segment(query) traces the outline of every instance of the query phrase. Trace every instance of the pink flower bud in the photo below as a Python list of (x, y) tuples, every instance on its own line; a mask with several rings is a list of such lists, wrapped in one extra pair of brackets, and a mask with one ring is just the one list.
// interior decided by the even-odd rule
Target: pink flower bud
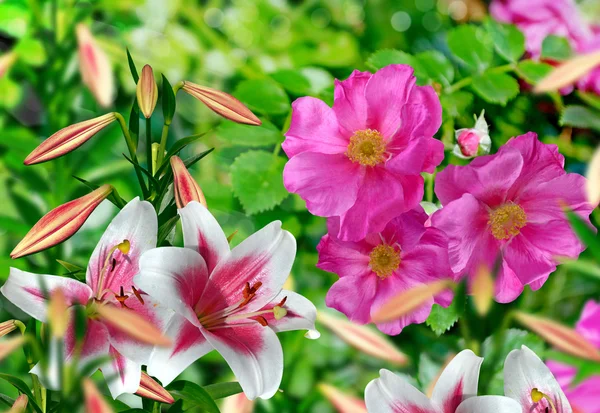
[(13, 52), (11, 52), (0, 56), (0, 78), (2, 78), (7, 72), (16, 60), (16, 54)]
[(29, 154), (24, 161), (24, 165), (31, 165), (48, 161), (64, 155), (76, 149), (92, 137), (101, 130), (117, 119), (114, 113), (109, 113), (102, 116), (71, 125), (60, 130), (52, 135)]
[(59, 206), (46, 214), (39, 220), (14, 249), (10, 254), (13, 259), (29, 255), (54, 246), (64, 241), (72, 236), (83, 224), (98, 205), (109, 196), (113, 189), (111, 185), (103, 185), (92, 192), (84, 196)]
[(142, 70), (141, 75), (138, 81), (136, 91), (137, 102), (140, 110), (146, 118), (150, 118), (155, 108), (158, 97), (158, 89), (156, 84), (151, 66), (145, 65)]
[(336, 409), (340, 413), (368, 413), (364, 401), (356, 397), (346, 393), (333, 386), (321, 382), (318, 386), (320, 391)]
[(22, 347), (26, 340), (25, 336), (20, 335), (4, 340), (0, 341), (0, 361), (1, 361), (14, 351)]
[(142, 371), (141, 379), (139, 387), (135, 394), (139, 396), (167, 404), (171, 404), (175, 401), (171, 394), (159, 384), (154, 380), (146, 373)]
[(8, 413), (24, 413), (26, 410), (28, 403), (28, 397), (22, 393), (15, 401)]
[(98, 46), (89, 29), (84, 24), (78, 24), (76, 30), (79, 52), (80, 70), (83, 82), (88, 88), (94, 96), (97, 102), (103, 107), (107, 107), (112, 104), (115, 89), (113, 75), (109, 59), (102, 49)]
[(454, 154), (459, 157), (465, 159), (472, 158), (476, 156), (489, 153), (491, 146), (491, 141), (488, 130), (488, 126), (484, 118), (484, 110), (476, 121), (474, 128), (456, 130), (455, 133), (457, 144), (454, 149)]
[(9, 320), (4, 322), (0, 323), (0, 337), (4, 336), (15, 330), (17, 327), (15, 320)]
[(190, 201), (197, 201), (206, 207), (207, 205), (206, 200), (202, 191), (185, 166), (182, 160), (177, 156), (171, 156), (170, 161), (174, 178), (173, 185), (175, 201), (178, 208), (180, 209), (186, 206)]
[(83, 381), (83, 387), (85, 402), (85, 411), (88, 413), (113, 413), (113, 409), (109, 405), (99, 391), (94, 383), (91, 379), (86, 377)]
[(51, 292), (49, 305), (48, 308), (48, 318), (53, 338), (63, 338), (67, 329), (69, 320), (68, 305), (65, 295), (61, 288), (56, 288)]
[(220, 409), (222, 413), (253, 413), (255, 401), (253, 400), (249, 400), (243, 392), (225, 398), (222, 405)]
[(262, 122), (244, 105), (240, 101), (228, 94), (214, 89), (202, 86), (186, 81), (185, 80), (182, 88), (185, 92), (202, 101), (205, 105), (218, 114), (227, 119), (240, 123), (258, 126)]

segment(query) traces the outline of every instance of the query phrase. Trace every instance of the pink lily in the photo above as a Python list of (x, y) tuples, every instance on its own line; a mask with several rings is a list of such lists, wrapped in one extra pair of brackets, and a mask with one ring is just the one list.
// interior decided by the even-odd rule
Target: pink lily
[(477, 394), (479, 372), (483, 359), (476, 356), (471, 350), (464, 350), (451, 361), (441, 374), (434, 388), (430, 399), (403, 379), (384, 368), (380, 372), (381, 377), (370, 382), (367, 386), (365, 392), (365, 398), (367, 409), (370, 413), (478, 413), (485, 412), (506, 413), (520, 413), (519, 404), (506, 397), (493, 397), (477, 398), (476, 403), (469, 399)]
[(248, 399), (273, 397), (281, 382), (283, 367), (283, 352), (275, 332), (301, 329), (314, 330), (316, 310), (313, 304), (301, 295), (281, 289), (292, 267), (296, 251), (295, 239), (289, 232), (282, 230), (280, 221), (273, 222), (251, 236), (231, 250), (226, 235), (210, 212), (198, 202), (193, 201), (178, 211), (182, 221), (185, 248), (167, 247), (159, 248), (146, 252), (140, 260), (140, 274), (134, 280), (145, 292), (158, 299), (175, 313), (166, 327), (166, 334), (174, 340), (173, 348), (155, 348), (148, 366), (148, 374), (157, 377), (165, 386), (194, 361), (214, 349), (221, 353), (232, 369)]
[[(97, 245), (89, 261), (85, 283), (66, 277), (28, 273), (15, 268), (10, 268), (10, 276), (0, 291), (11, 302), (34, 318), (43, 322), (48, 322), (48, 309), (51, 295), (59, 288), (64, 295), (70, 319), (65, 334), (65, 362), (71, 361), (76, 345), (73, 318), (74, 306), (83, 305), (89, 313), (87, 331), (79, 356), (79, 365), (98, 357), (109, 355), (113, 357), (113, 361), (101, 367), (106, 377), (117, 377), (108, 383), (111, 393), (115, 397), (125, 392), (134, 393), (140, 385), (141, 365), (147, 362), (153, 349), (152, 345), (133, 339), (121, 327), (102, 313), (101, 309), (123, 307), (155, 325), (161, 325), (161, 319), (150, 298), (133, 287), (133, 278), (138, 272), (138, 261), (143, 252), (155, 247), (157, 238), (157, 219), (154, 209), (149, 203), (136, 198), (127, 204), (113, 220)], [(39, 364), (32, 370), (42, 378), (50, 388), (57, 388), (59, 384), (51, 364), (45, 373)], [(150, 338), (146, 342), (157, 343)]]

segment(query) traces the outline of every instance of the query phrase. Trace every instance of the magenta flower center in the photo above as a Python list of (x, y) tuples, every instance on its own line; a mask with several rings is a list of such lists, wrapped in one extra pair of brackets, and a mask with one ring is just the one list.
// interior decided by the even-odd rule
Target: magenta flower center
[(369, 267), (376, 273), (379, 278), (384, 279), (393, 274), (393, 272), (397, 270), (401, 262), (400, 253), (395, 248), (390, 245), (384, 244), (380, 244), (373, 249), (369, 255)]
[(494, 237), (499, 240), (507, 240), (519, 234), (521, 229), (527, 224), (527, 217), (523, 208), (516, 204), (512, 203), (506, 203), (495, 209), (490, 212), (488, 224), (491, 232)]
[(373, 166), (385, 162), (386, 143), (383, 137), (379, 131), (371, 129), (355, 131), (351, 138), (347, 149), (346, 154), (351, 161), (366, 166)]

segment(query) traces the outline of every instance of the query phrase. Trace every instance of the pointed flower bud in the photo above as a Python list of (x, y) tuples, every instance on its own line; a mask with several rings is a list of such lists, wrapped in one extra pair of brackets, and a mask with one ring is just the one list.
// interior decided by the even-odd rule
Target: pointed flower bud
[(537, 334), (546, 341), (561, 351), (568, 354), (585, 359), (600, 362), (600, 351), (582, 335), (573, 329), (549, 319), (532, 315), (519, 311), (515, 313), (515, 318), (522, 324)]
[(184, 207), (191, 201), (197, 201), (206, 207), (207, 205), (203, 192), (191, 175), (183, 162), (178, 156), (172, 156), (170, 159), (174, 179), (173, 183), (174, 195), (177, 207), (180, 209)]
[(160, 403), (171, 404), (175, 401), (171, 394), (153, 379), (146, 373), (142, 371), (141, 375), (141, 379), (139, 387), (135, 394), (142, 397), (160, 402)]
[(142, 70), (141, 75), (138, 81), (136, 91), (137, 102), (140, 110), (146, 118), (150, 118), (156, 106), (158, 97), (158, 89), (154, 78), (152, 66), (145, 65)]
[(113, 413), (113, 409), (109, 405), (104, 398), (97, 388), (94, 382), (90, 378), (86, 377), (83, 381), (83, 387), (85, 402), (85, 411), (88, 413)]
[(69, 319), (68, 308), (68, 304), (63, 291), (59, 288), (52, 290), (50, 297), (50, 300), (48, 308), (48, 318), (53, 338), (63, 338), (67, 329)]
[(399, 366), (406, 365), (408, 361), (408, 357), (400, 351), (383, 335), (366, 326), (359, 325), (341, 318), (332, 316), (323, 311), (317, 312), (317, 319), (324, 325), (349, 345), (364, 353), (382, 360), (384, 360)]
[(319, 391), (326, 397), (339, 413), (368, 413), (364, 401), (356, 397), (343, 392), (337, 388), (328, 384), (320, 383), (318, 386)]
[(471, 291), (475, 308), (477, 312), (480, 316), (485, 316), (490, 311), (494, 296), (494, 280), (488, 265), (482, 264), (476, 273), (471, 285)]
[(254, 410), (254, 400), (249, 400), (243, 392), (230, 396), (224, 399), (223, 403), (220, 409), (221, 413), (252, 413)]
[(138, 314), (126, 308), (120, 308), (110, 304), (102, 304), (96, 306), (95, 310), (98, 315), (107, 323), (118, 329), (132, 338), (141, 342), (158, 346), (167, 347), (171, 345), (171, 341), (168, 337), (164, 336), (158, 328)]
[(589, 53), (576, 56), (566, 61), (558, 66), (537, 84), (534, 88), (534, 93), (540, 93), (557, 91), (563, 88), (571, 85), (595, 68), (600, 66), (600, 51)]
[(18, 335), (11, 338), (4, 340), (0, 341), (0, 361), (1, 361), (14, 351), (22, 347), (26, 340), (25, 336), (21, 335)]
[(589, 164), (588, 169), (586, 175), (587, 180), (586, 183), (586, 190), (588, 201), (591, 205), (596, 206), (600, 201), (600, 146), (595, 151)]
[(57, 207), (49, 212), (40, 219), (14, 249), (11, 253), (11, 258), (15, 259), (47, 249), (56, 245), (64, 241), (74, 235), (83, 224), (98, 205), (112, 193), (113, 189), (111, 185), (104, 185), (84, 196)]
[(454, 148), (453, 153), (460, 158), (467, 159), (480, 155), (484, 155), (489, 153), (491, 148), (491, 141), (487, 123), (484, 117), (484, 110), (477, 119), (473, 128), (456, 130), (455, 135), (457, 143)]
[(71, 125), (60, 130), (52, 135), (42, 143), (28, 155), (24, 162), (25, 165), (29, 165), (36, 164), (48, 161), (64, 155), (74, 150), (83, 144), (101, 130), (117, 119), (114, 113), (109, 113), (102, 116)]
[(4, 336), (10, 333), (16, 329), (17, 327), (15, 320), (10, 320), (0, 323), (0, 337)]
[(209, 108), (221, 116), (234, 122), (258, 126), (261, 122), (247, 107), (234, 97), (226, 93), (210, 88), (198, 85), (184, 80), (182, 89), (187, 93), (200, 100)]
[(28, 403), (28, 397), (23, 394), (18, 397), (17, 398), (11, 408), (8, 412), (9, 413), (24, 413), (26, 410)]
[(103, 107), (107, 107), (112, 103), (115, 89), (113, 75), (109, 59), (102, 49), (98, 46), (90, 31), (86, 25), (79, 24), (76, 29), (81, 77), (83, 82), (88, 88), (94, 96), (97, 102)]
[(13, 52), (11, 52), (0, 56), (0, 78), (2, 78), (7, 72), (14, 63), (16, 59), (17, 55)]

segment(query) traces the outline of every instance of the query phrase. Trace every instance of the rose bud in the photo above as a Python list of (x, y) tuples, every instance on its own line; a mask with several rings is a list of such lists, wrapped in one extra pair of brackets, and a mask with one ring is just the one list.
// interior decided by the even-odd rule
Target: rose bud
[(142, 70), (141, 75), (137, 83), (136, 92), (137, 102), (139, 107), (145, 118), (150, 118), (156, 106), (158, 97), (158, 89), (156, 84), (151, 66), (145, 65)]
[(200, 100), (209, 108), (221, 116), (234, 122), (258, 126), (262, 122), (243, 104), (239, 100), (228, 94), (214, 89), (202, 86), (187, 81), (183, 81), (183, 90), (187, 93)]
[(463, 128), (455, 131), (455, 135), (457, 142), (454, 148), (453, 153), (460, 158), (467, 159), (480, 155), (489, 154), (491, 146), (491, 141), (488, 130), (488, 126), (484, 118), (484, 111), (482, 111), (473, 128), (467, 129)]
[(85, 196), (81, 197), (59, 206), (49, 212), (40, 219), (26, 235), (10, 254), (13, 259), (19, 258), (28, 255), (50, 248), (64, 241), (74, 235), (83, 224), (98, 205), (112, 193), (113, 189), (111, 185), (103, 185)]
[(206, 207), (207, 205), (203, 192), (191, 175), (183, 162), (178, 156), (171, 156), (170, 161), (174, 177), (173, 184), (174, 196), (178, 209), (185, 207), (190, 201), (197, 201)]
[(88, 88), (94, 96), (97, 102), (103, 107), (107, 107), (112, 103), (114, 94), (114, 81), (111, 66), (108, 58), (104, 52), (97, 44), (88, 28), (82, 24), (78, 24), (76, 30), (79, 52), (79, 56), (80, 70), (83, 82)]

